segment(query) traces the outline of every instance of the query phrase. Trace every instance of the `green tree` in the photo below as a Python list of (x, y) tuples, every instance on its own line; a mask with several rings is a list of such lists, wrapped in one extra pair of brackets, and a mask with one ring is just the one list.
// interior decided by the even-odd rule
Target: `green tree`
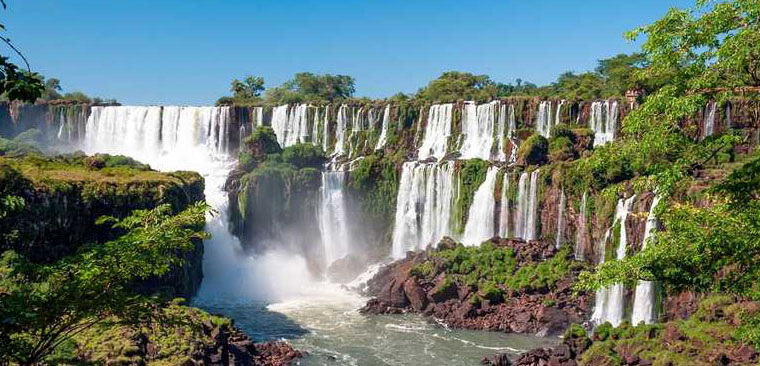
[(45, 80), (44, 87), (44, 92), (42, 98), (46, 100), (54, 100), (62, 98), (61, 94), (58, 92), (62, 91), (60, 84), (60, 80), (56, 78), (52, 78)]
[[(32, 72), (27, 59), (11, 41), (9, 37), (5, 34), (6, 30), (4, 24), (0, 24), (0, 40), (14, 53), (19, 56), (26, 66), (26, 70), (22, 70), (15, 64), (10, 61), (9, 57), (0, 54), (0, 95), (4, 98), (11, 101), (17, 100), (29, 102), (33, 102), (42, 95), (44, 90), (43, 79), (39, 74)], [(5, 10), (7, 7), (5, 1), (0, 0), (0, 4)]]
[(353, 77), (344, 75), (333, 75), (327, 74), (321, 75), (305, 72), (295, 74), (294, 78), (284, 83), (281, 86), (267, 90), (265, 97), (266, 101), (271, 104), (279, 104), (309, 102), (331, 102), (337, 100), (346, 99), (352, 97), (355, 92), (355, 81)]
[(475, 75), (471, 73), (455, 71), (446, 71), (438, 78), (431, 81), (426, 87), (419, 90), (417, 94), (417, 98), (432, 102), (451, 102), (463, 99), (465, 100), (484, 101), (490, 100), (496, 98), (499, 93), (499, 89), (495, 83), (486, 75)]
[(129, 291), (129, 285), (137, 281), (164, 275), (182, 262), (183, 253), (195, 247), (193, 240), (207, 237), (202, 228), (208, 208), (204, 203), (199, 203), (172, 217), (170, 205), (160, 206), (152, 210), (137, 210), (123, 220), (103, 218), (102, 223), (111, 222), (115, 230), (121, 230), (126, 233), (117, 239), (91, 248), (53, 264), (39, 265), (28, 262), (13, 251), (6, 251), (0, 258), (0, 320), (0, 359), (23, 366), (43, 363), (47, 356), (68, 339), (112, 316), (118, 316), (126, 322), (137, 324), (150, 314), (152, 300)]
[(245, 99), (249, 99), (256, 98), (260, 97), (265, 88), (265, 83), (262, 77), (253, 76), (249, 75), (242, 81), (236, 79), (232, 81), (231, 86), (231, 90), (233, 93), (234, 98)]
[[(699, 142), (681, 122), (704, 107), (709, 99), (730, 97), (737, 88), (757, 85), (758, 53), (760, 46), (756, 41), (760, 30), (760, 0), (738, 0), (717, 3), (699, 0), (694, 10), (671, 9), (664, 18), (630, 33), (629, 38), (647, 36), (642, 48), (650, 64), (639, 72), (640, 77), (667, 81), (624, 121), (625, 138), (587, 160), (587, 166), (608, 166), (617, 159), (634, 172), (653, 175), (659, 194), (667, 197), (689, 185), (690, 175), (699, 170), (720, 151), (731, 149), (737, 139), (728, 135)], [(760, 275), (760, 225), (760, 206), (758, 202), (760, 161), (756, 158), (715, 188), (705, 200), (706, 207), (669, 201), (661, 215), (665, 230), (656, 235), (656, 241), (641, 252), (624, 260), (606, 262), (593, 273), (584, 274), (580, 287), (590, 289), (616, 282), (630, 283), (639, 279), (660, 281), (670, 290), (725, 291), (758, 299), (757, 279)], [(580, 175), (591, 175), (581, 170)]]

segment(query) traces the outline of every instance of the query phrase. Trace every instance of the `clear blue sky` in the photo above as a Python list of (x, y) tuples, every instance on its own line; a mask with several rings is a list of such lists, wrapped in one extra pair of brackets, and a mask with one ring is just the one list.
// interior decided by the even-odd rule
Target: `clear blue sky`
[(228, 92), (230, 79), (251, 74), (263, 76), (268, 86), (278, 85), (300, 71), (349, 74), (357, 79), (357, 96), (384, 97), (399, 91), (413, 92), (447, 69), (489, 74), (496, 81), (511, 82), (518, 77), (541, 85), (553, 81), (560, 72), (592, 70), (597, 59), (635, 50), (637, 45), (626, 42), (622, 36), (625, 31), (661, 17), (670, 6), (687, 7), (694, 1), (680, 0), (511, 0), (491, 1), (407, 0), (356, 0), (352, 1), (302, 0), (7, 0), (10, 9), (1, 14), (15, 43), (26, 53), (35, 71), (61, 79), (65, 91), (80, 90), (92, 95), (115, 98), (126, 104), (208, 104)]

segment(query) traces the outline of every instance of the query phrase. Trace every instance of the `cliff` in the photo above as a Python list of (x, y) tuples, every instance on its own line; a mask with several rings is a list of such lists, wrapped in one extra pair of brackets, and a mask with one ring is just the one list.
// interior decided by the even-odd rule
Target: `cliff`
[[(114, 238), (121, 233), (106, 225), (97, 225), (96, 220), (102, 216), (126, 217), (132, 210), (153, 208), (161, 204), (170, 204), (175, 212), (179, 212), (190, 204), (204, 199), (204, 182), (202, 176), (192, 172), (160, 173), (130, 159), (120, 156), (98, 155), (90, 157), (79, 155), (48, 157), (32, 153), (19, 156), (0, 156), (0, 197), (19, 197), (23, 203), (6, 210), (5, 215), (0, 216), (0, 251), (12, 249), (37, 262), (52, 262), (76, 252), (80, 247), (97, 244)], [(161, 280), (151, 281), (142, 286), (152, 289), (167, 287), (173, 288), (176, 295), (191, 296), (199, 286), (201, 278), (202, 243), (198, 242), (195, 250), (187, 255), (185, 264)]]

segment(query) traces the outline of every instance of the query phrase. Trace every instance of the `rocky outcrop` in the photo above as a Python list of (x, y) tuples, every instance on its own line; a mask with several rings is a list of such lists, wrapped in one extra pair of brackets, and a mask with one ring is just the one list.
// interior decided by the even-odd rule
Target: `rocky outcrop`
[(199, 309), (173, 304), (167, 304), (155, 310), (159, 322), (147, 323), (138, 328), (109, 322), (100, 324), (77, 335), (73, 339), (77, 350), (70, 356), (72, 363), (78, 363), (134, 366), (156, 364), (190, 366), (194, 365), (233, 366), (283, 366), (295, 363), (306, 354), (297, 350), (285, 341), (255, 342), (235, 326), (229, 319), (209, 314)]
[(686, 318), (672, 320), (662, 324), (632, 326), (626, 323), (617, 328), (613, 328), (608, 324), (598, 326), (591, 336), (587, 336), (586, 330), (575, 324), (565, 332), (562, 342), (553, 348), (539, 348), (528, 351), (511, 361), (501, 354), (482, 360), (485, 365), (541, 366), (558, 365), (569, 366), (584, 365), (595, 366), (612, 365), (649, 366), (658, 364), (669, 365), (756, 365), (760, 357), (760, 353), (746, 340), (737, 338), (737, 328), (743, 326), (750, 317), (760, 311), (760, 305), (756, 302), (725, 296), (701, 297), (701, 302), (692, 314)]
[[(108, 241), (122, 234), (121, 230), (113, 229), (109, 224), (97, 225), (96, 220), (102, 216), (127, 217), (133, 210), (154, 208), (162, 204), (169, 204), (174, 212), (178, 212), (192, 204), (204, 199), (204, 180), (199, 174), (192, 172), (160, 173), (124, 157), (101, 155), (94, 157), (79, 155), (48, 157), (31, 155), (16, 157), (0, 157), (0, 197), (13, 196), (21, 199), (23, 204), (8, 210), (0, 220), (0, 232), (5, 233), (0, 238), (0, 252), (11, 249), (16, 251), (35, 262), (52, 262), (76, 252), (80, 246)], [(184, 264), (170, 273), (164, 278), (151, 280), (139, 287), (145, 289), (172, 289), (172, 295), (190, 297), (199, 286), (202, 276), (202, 243), (197, 241), (194, 251), (186, 253)]]
[[(379, 314), (415, 312), (435, 318), (452, 327), (518, 333), (535, 333), (543, 335), (559, 335), (570, 324), (585, 321), (590, 314), (590, 298), (588, 294), (574, 295), (571, 286), (582, 266), (575, 266), (562, 278), (545, 286), (517, 288), (499, 284), (494, 288), (466, 283), (447, 268), (437, 255), (438, 251), (455, 249), (455, 244), (449, 239), (444, 239), (435, 250), (418, 253), (409, 253), (406, 258), (384, 267), (367, 285), (367, 294), (374, 296), (361, 311), (366, 314)], [(553, 245), (537, 241), (528, 242), (493, 238), (490, 242), (496, 249), (515, 253), (516, 268), (530, 268), (558, 254)], [(562, 251), (558, 255), (568, 255), (568, 251)], [(419, 271), (430, 271), (422, 276)], [(520, 275), (516, 271), (510, 278)]]

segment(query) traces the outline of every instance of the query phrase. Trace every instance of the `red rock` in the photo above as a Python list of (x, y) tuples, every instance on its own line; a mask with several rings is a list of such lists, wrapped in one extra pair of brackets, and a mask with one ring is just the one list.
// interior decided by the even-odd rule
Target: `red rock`
[(408, 278), (403, 286), (404, 292), (410, 303), (413, 309), (417, 311), (424, 311), (428, 304), (428, 302), (425, 291), (419, 286), (418, 281), (414, 278)]

